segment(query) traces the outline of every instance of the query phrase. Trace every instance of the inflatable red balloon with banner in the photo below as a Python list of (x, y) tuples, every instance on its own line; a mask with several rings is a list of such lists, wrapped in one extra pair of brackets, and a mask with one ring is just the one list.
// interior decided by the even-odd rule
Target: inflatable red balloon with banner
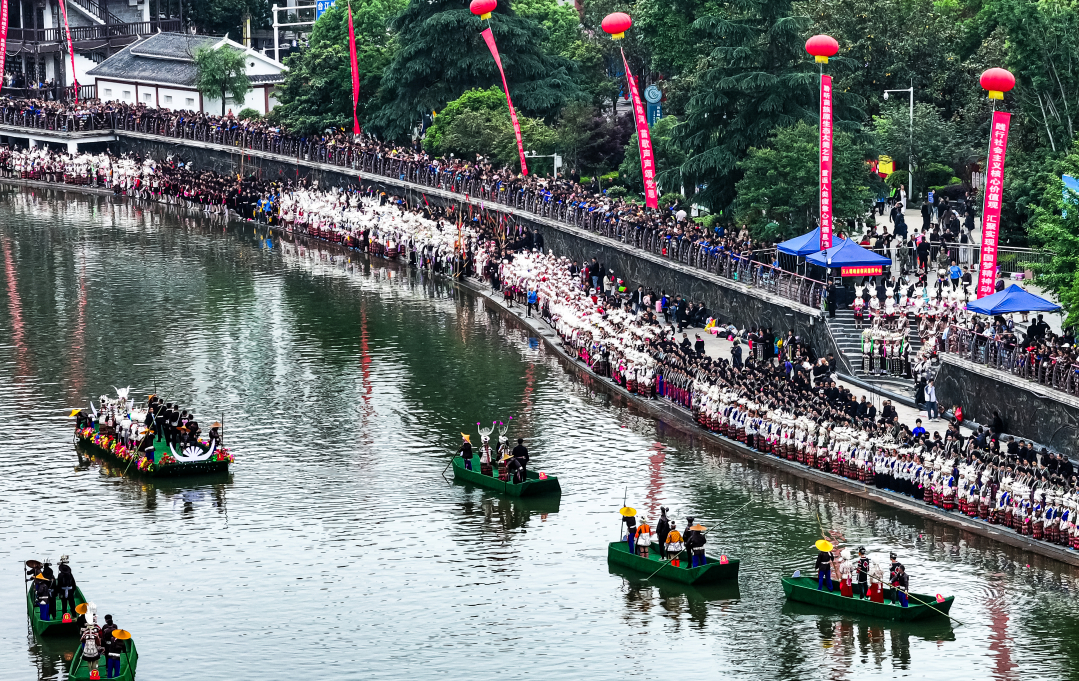
[[(620, 49), (622, 57), (636, 126), (646, 203), (648, 208), (658, 208), (658, 189), (655, 178), (656, 171), (655, 162), (650, 136), (650, 132), (644, 106), (639, 93), (636, 80), (629, 67), (624, 51)], [(622, 39), (626, 30), (632, 26), (632, 19), (626, 13), (616, 12), (606, 16), (601, 25), (604, 31), (610, 34), (613, 40)]]
[(830, 36), (824, 35), (817, 35), (810, 38), (806, 41), (805, 48), (807, 52), (815, 57), (815, 61), (819, 63), (828, 63), (828, 58), (834, 56), (838, 51), (838, 42)]
[(476, 15), (485, 20), (490, 18), (492, 13), (497, 8), (497, 0), (472, 0), (469, 7), (471, 12)]
[(1003, 100), (1003, 94), (1013, 89), (1015, 85), (1015, 78), (1008, 70), (1001, 68), (992, 68), (985, 71), (980, 78), (980, 83), (983, 88), (989, 91), (989, 99)]
[(601, 23), (601, 28), (606, 32), (611, 35), (612, 39), (617, 40), (622, 39), (625, 33), (632, 25), (632, 20), (629, 15), (621, 12), (616, 12), (606, 16)]

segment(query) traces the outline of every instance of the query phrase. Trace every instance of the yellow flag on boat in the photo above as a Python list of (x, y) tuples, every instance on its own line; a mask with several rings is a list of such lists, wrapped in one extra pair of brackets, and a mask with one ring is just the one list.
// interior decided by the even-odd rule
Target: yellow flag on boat
[(619, 512), (624, 517), (630, 517), (635, 516), (637, 512), (636, 509), (626, 506), (628, 507), (622, 507)]
[(827, 540), (822, 539), (815, 542), (815, 547), (819, 550), (825, 552), (829, 552), (833, 550), (833, 545)]

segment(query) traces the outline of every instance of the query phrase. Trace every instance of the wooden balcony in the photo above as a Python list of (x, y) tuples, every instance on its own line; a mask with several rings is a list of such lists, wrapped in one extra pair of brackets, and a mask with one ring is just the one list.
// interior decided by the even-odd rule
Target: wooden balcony
[[(71, 27), (71, 35), (75, 49), (95, 49), (106, 45), (121, 46), (129, 44), (140, 36), (145, 36), (158, 32), (178, 32), (182, 30), (181, 23), (178, 19), (154, 21)], [(58, 45), (66, 40), (63, 28), (38, 29), (10, 27), (8, 31), (8, 44), (17, 44)]]

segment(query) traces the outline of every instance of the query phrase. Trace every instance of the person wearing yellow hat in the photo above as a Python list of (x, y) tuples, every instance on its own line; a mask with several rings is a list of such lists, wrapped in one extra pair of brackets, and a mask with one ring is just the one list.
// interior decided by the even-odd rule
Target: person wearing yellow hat
[(456, 454), (460, 454), (463, 460), (465, 469), (471, 471), (472, 467), (473, 448), (468, 434), (462, 433), (463, 441)]
[(829, 592), (833, 591), (833, 586), (831, 578), (831, 569), (833, 558), (831, 552), (833, 547), (831, 543), (823, 539), (817, 541), (815, 545), (819, 552), (816, 561), (815, 568), (818, 572), (818, 590), (822, 590), (826, 583)]
[(34, 591), (35, 601), (39, 608), (39, 616), (42, 621), (48, 621), (50, 618), (50, 601), (54, 598), (51, 580), (39, 572), (34, 578)]

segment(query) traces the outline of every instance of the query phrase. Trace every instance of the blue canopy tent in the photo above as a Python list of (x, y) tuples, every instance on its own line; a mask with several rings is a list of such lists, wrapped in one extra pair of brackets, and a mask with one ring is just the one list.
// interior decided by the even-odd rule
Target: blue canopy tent
[(1018, 312), (1053, 312), (1062, 310), (1061, 306), (1038, 296), (1030, 293), (1017, 285), (1013, 284), (1003, 290), (967, 304), (966, 309), (983, 315), (997, 315)]
[(808, 263), (826, 268), (887, 266), (891, 264), (891, 260), (887, 257), (879, 255), (862, 247), (851, 240), (843, 240), (826, 250), (809, 255), (806, 259)]
[[(822, 251), (820, 250), (820, 229), (819, 227), (808, 233), (801, 235), (780, 243), (777, 247), (780, 252), (795, 256), (805, 256)], [(833, 247), (846, 240), (834, 235), (833, 240)]]

